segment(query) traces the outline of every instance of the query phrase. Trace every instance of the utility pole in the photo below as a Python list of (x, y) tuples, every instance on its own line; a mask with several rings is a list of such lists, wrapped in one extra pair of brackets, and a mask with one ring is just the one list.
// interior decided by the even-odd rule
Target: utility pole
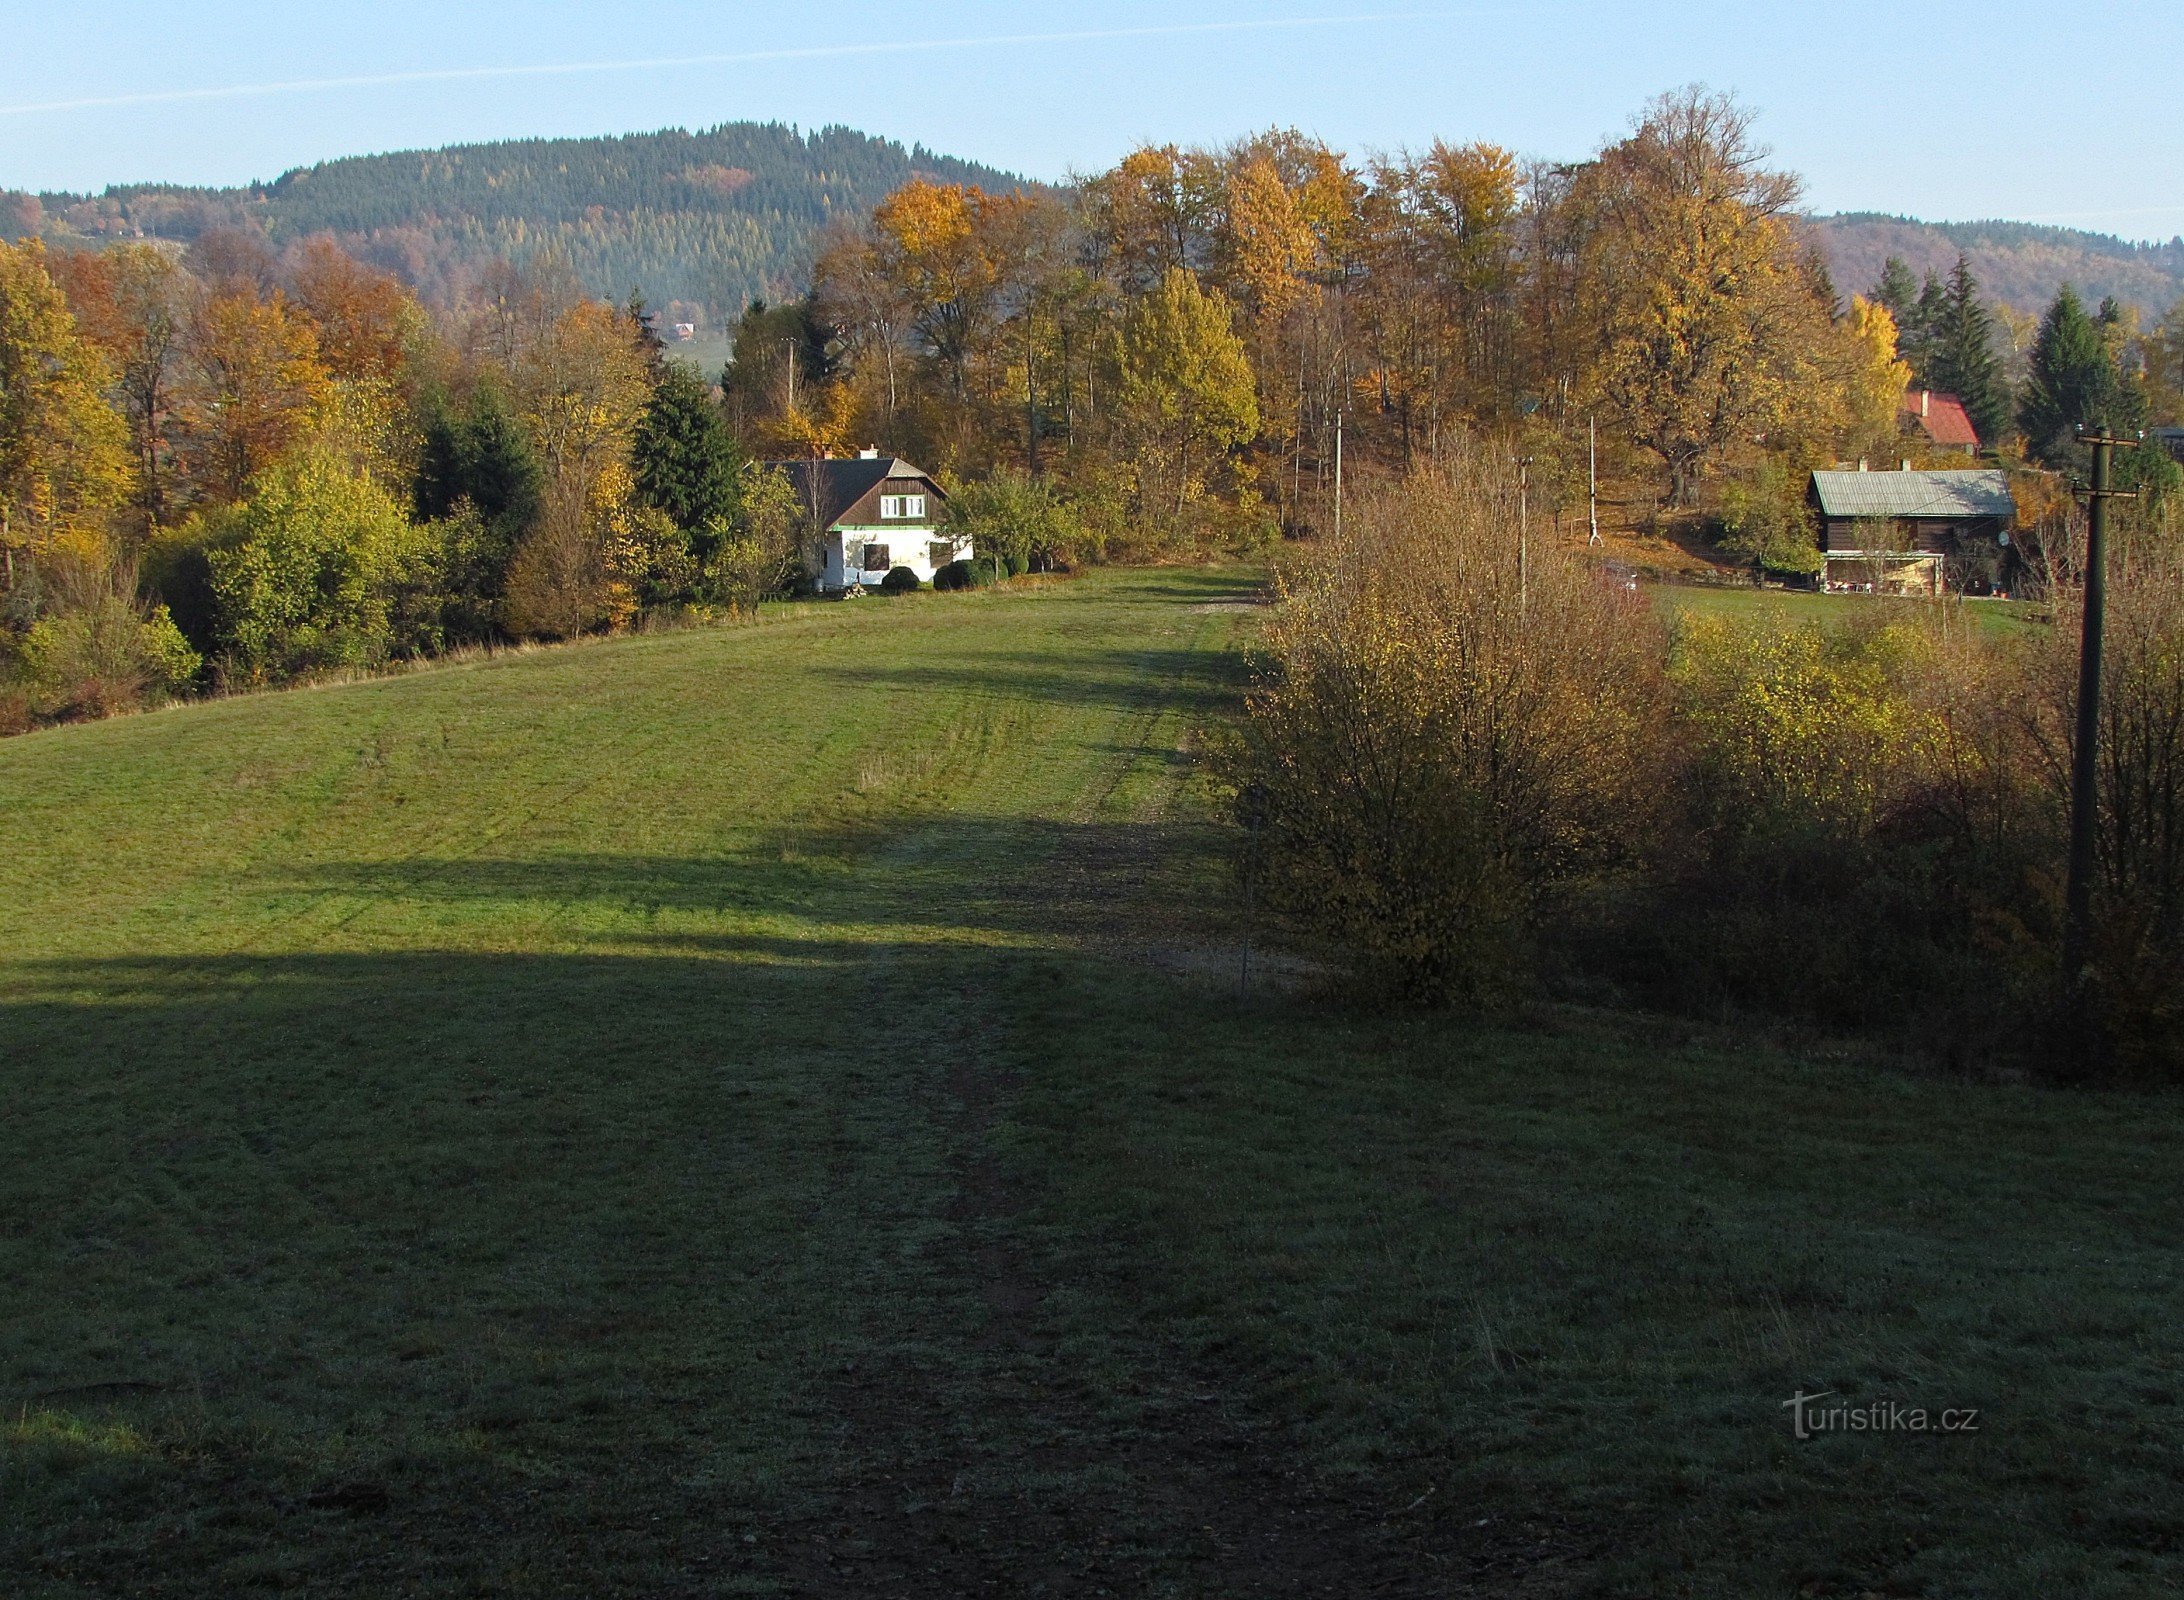
[(2099, 793), (2097, 756), (2106, 591), (2105, 551), (2108, 500), (2132, 496), (2111, 489), (2113, 448), (2138, 443), (2102, 430), (2078, 435), (2093, 451), (2081, 634), (2081, 659), (2077, 690), (2063, 958), (2065, 984), (2074, 991), (2082, 982), (2091, 932), (2090, 897), (2095, 864)]
[(1532, 457), (1519, 455), (1517, 462), (1519, 469), (1519, 500), (1520, 522), (1519, 557), (1520, 597), (1520, 617), (1528, 608), (1528, 470)]
[(1588, 419), (1589, 546), (1597, 546), (1601, 543), (1598, 516), (1597, 441), (1596, 420), (1589, 414)]
[(787, 360), (787, 408), (792, 413), (796, 408), (797, 340), (791, 338), (782, 340), (788, 353)]
[(1343, 423), (1344, 407), (1338, 406), (1335, 419), (1335, 440), (1334, 457), (1335, 479), (1334, 534), (1337, 541), (1341, 539), (1343, 520)]

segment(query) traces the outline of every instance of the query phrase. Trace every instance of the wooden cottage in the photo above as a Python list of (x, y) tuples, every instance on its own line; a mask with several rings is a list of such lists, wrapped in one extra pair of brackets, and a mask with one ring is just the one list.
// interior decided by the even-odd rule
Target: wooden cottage
[(1807, 496), (1818, 521), (1825, 564), (1824, 585), (1831, 590), (1938, 593), (1949, 587), (1952, 561), (1979, 587), (1994, 582), (2016, 508), (2005, 472), (1998, 469), (1876, 472), (1814, 471)]

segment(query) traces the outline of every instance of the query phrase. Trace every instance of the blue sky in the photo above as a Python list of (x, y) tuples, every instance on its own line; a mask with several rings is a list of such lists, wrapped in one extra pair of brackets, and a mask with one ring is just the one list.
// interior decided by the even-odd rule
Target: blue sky
[[(1618, 133), (1652, 94), (1692, 81), (1733, 90), (1755, 108), (1779, 162), (1804, 173), (1815, 210), (1887, 210), (1937, 219), (2011, 216), (2162, 239), (2184, 232), (2184, 5), (1941, 0), (1866, 6), (1603, 0), (1441, 6), (1400, 0), (1277, 0), (1265, 5), (1117, 0), (1095, 7), (987, 3), (567, 4), (203, 0), (116, 4), (0, 0), (0, 187), (81, 189), (140, 179), (234, 183), (345, 154), (500, 137), (628, 131), (746, 119), (846, 124), (1042, 177), (1101, 167), (1141, 139), (1213, 142), (1271, 124), (1295, 125), (1353, 153), (1446, 138), (1491, 139), (1533, 156), (1580, 157)], [(272, 83), (634, 62), (644, 65), (526, 75), (446, 77), (250, 92)]]

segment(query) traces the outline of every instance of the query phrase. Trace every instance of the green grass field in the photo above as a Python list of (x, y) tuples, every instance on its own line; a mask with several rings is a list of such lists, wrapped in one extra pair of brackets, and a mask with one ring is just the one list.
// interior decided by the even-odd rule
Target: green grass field
[[(1774, 616), (1792, 622), (1835, 626), (1848, 618), (1878, 610), (1905, 617), (1934, 615), (1934, 602), (1919, 599), (1819, 593), (1811, 591), (1774, 588), (1656, 584), (1648, 588), (1657, 608), (1700, 615)], [(1953, 597), (1942, 603), (1948, 615), (1963, 617), (1991, 636), (2008, 636), (2042, 623), (2045, 609), (2024, 602), (1986, 598)]]
[[(0, 1595), (1133, 1595), (2147, 1596), (2183, 1585), (2183, 1127), (2174, 1102), (1969, 1084), (1722, 1026), (1551, 1008), (1507, 1029), (1357, 1012), (1305, 993), (1237, 995), (1235, 904), (1194, 749), (1236, 701), (1249, 575), (1158, 570), (993, 593), (782, 608), (754, 627), (638, 637), (49, 731), (0, 745)], [(1977, 1432), (1791, 1434), (1784, 1403), (1795, 1391), (1979, 1412)]]

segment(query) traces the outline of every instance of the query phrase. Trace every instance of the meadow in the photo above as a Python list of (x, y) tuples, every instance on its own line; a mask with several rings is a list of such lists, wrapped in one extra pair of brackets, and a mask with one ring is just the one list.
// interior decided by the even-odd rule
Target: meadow
[[(1346, 1007), (1278, 957), (1241, 993), (1241, 907), (1200, 750), (1240, 695), (1256, 580), (1240, 570), (1166, 568), (960, 595), (769, 607), (755, 625), (586, 643), (44, 731), (0, 743), (0, 1584), (9, 1596), (1136, 1594), (2143, 1596), (2184, 1585), (2180, 1351), (2184, 1128), (2172, 1100), (1956, 1080), (1825, 1038), (1547, 1003), (1493, 1025)], [(1826, 1390), (1834, 1403), (1977, 1411), (1976, 1429), (1793, 1434), (1785, 1401)]]

